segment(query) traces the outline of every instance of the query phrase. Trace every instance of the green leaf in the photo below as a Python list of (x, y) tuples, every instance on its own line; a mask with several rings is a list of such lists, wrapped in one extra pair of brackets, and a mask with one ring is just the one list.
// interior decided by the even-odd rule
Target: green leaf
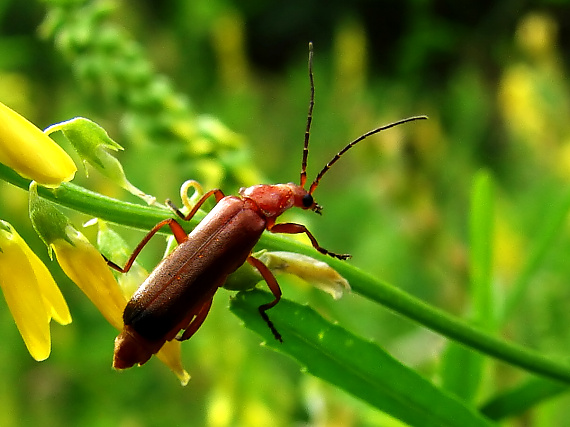
[(471, 317), (474, 323), (489, 331), (493, 331), (495, 314), (493, 309), (491, 280), (492, 276), (492, 263), (494, 200), (494, 190), (491, 176), (485, 171), (479, 171), (475, 177), (471, 197), (471, 209), (469, 229), (470, 233), (470, 254), (469, 258), (471, 291), (473, 304)]
[(442, 363), (440, 369), (440, 373), (442, 380), (442, 386), (466, 402), (473, 402), (475, 396), (481, 381), (484, 364), (484, 360), (482, 355), (454, 341), (448, 344), (443, 353), (442, 358)]
[(519, 385), (512, 389), (493, 397), (481, 406), (481, 412), (485, 414), (492, 419), (497, 420), (510, 416), (520, 414), (534, 407), (541, 402), (547, 399), (565, 392), (570, 391), (568, 385), (553, 381), (536, 378), (531, 379)]
[(282, 344), (276, 341), (267, 325), (259, 315), (258, 306), (272, 300), (272, 295), (256, 290), (248, 292), (242, 292), (232, 299), (230, 309), (252, 329), (264, 338), (267, 346), (293, 357), (312, 374), (341, 388), (394, 417), (412, 425), (425, 427), (434, 426), (489, 426), (493, 424), (474, 410), (400, 363), (377, 345), (354, 335), (342, 328), (327, 321), (309, 307), (283, 299), (267, 313), (284, 339)]
[[(492, 299), (491, 274), (492, 267), (493, 213), (494, 191), (491, 177), (486, 171), (482, 170), (475, 175), (471, 196), (471, 203), (469, 223), (470, 251), (469, 255), (471, 304), (469, 316), (473, 324), (480, 326), (484, 330), (491, 332), (495, 329), (494, 314)], [(441, 369), (443, 387), (467, 401), (473, 401), (483, 376), (484, 362), (482, 355), (456, 342), (451, 342), (444, 352)]]

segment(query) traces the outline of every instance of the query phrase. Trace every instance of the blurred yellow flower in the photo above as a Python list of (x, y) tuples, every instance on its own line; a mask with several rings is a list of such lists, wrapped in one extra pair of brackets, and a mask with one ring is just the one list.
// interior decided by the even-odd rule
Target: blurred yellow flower
[(77, 169), (73, 161), (64, 150), (32, 123), (0, 102), (0, 162), (13, 169), (22, 176), (34, 180), (45, 187), (57, 187), (63, 182), (70, 181), (74, 176)]
[(526, 141), (539, 144), (541, 140), (540, 136), (544, 134), (547, 125), (543, 112), (543, 102), (536, 86), (537, 79), (534, 70), (527, 65), (521, 64), (517, 64), (508, 68), (500, 83), (498, 94), (499, 105), (507, 124), (512, 133)]
[(52, 318), (63, 325), (71, 323), (71, 317), (66, 303), (60, 291), (46, 267), (32, 251), (9, 223), (0, 220), (0, 285), (9, 308), (26, 345), (33, 358), (39, 361), (44, 360), (49, 356), (51, 349), (49, 323)]
[(527, 52), (536, 57), (543, 55), (551, 55), (557, 40), (558, 26), (555, 20), (551, 17), (545, 14), (539, 13), (530, 13), (523, 18), (516, 29), (516, 40), (521, 47)]

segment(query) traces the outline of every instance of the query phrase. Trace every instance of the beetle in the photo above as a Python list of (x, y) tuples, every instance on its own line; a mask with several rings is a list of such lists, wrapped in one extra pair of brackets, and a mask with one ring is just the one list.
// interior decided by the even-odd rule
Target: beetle
[(259, 271), (274, 296), (274, 300), (259, 307), (259, 312), (277, 340), (282, 341), (281, 336), (265, 312), (280, 302), (282, 293), (277, 281), (267, 266), (250, 254), (265, 230), (275, 233), (296, 234), (305, 234), (316, 250), (325, 255), (344, 260), (351, 255), (331, 252), (321, 247), (311, 232), (303, 224), (289, 223), (276, 223), (276, 219), (288, 209), (295, 207), (320, 213), (322, 208), (312, 196), (322, 177), (345, 152), (369, 136), (403, 123), (428, 118), (424, 116), (413, 116), (369, 131), (348, 144), (325, 165), (307, 190), (305, 189), (309, 139), (314, 105), (313, 48), (309, 42), (309, 64), (310, 98), (305, 134), (299, 185), (293, 183), (269, 185), (262, 184), (240, 189), (239, 196), (227, 196), (219, 189), (213, 189), (205, 193), (186, 216), (169, 201), (166, 202), (182, 220), (189, 221), (208, 198), (214, 196), (216, 205), (188, 235), (174, 218), (165, 219), (152, 228), (135, 249), (123, 268), (107, 259), (108, 266), (124, 273), (129, 270), (138, 254), (157, 231), (166, 225), (170, 228), (178, 244), (174, 251), (160, 262), (134, 294), (123, 312), (124, 328), (115, 340), (113, 368), (124, 369), (137, 364), (142, 365), (168, 341), (174, 339), (187, 340), (200, 328), (208, 313), (215, 293), (225, 282), (228, 276), (247, 261)]

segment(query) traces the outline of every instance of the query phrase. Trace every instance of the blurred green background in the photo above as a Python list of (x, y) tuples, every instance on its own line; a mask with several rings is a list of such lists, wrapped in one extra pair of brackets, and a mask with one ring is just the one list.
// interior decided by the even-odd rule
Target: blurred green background
[[(362, 143), (328, 173), (314, 196), (324, 208), (322, 217), (294, 211), (282, 219), (305, 223), (325, 248), (354, 255), (349, 262), (450, 313), (462, 316), (469, 310), (468, 243), (469, 196), (474, 173), (484, 167), (496, 183), (493, 278), (498, 313), (550, 210), (566, 198), (570, 179), (570, 100), (567, 82), (570, 40), (570, 2), (564, 1), (335, 1), (97, 1), (61, 0), (26, 2), (0, 0), (0, 100), (42, 127), (77, 116), (88, 117), (102, 125), (126, 150), (119, 155), (131, 182), (159, 199), (178, 199), (178, 188), (185, 179), (199, 179), (206, 189), (219, 186), (229, 195), (245, 185), (298, 181), (309, 92), (307, 72), (308, 41), (314, 42), (316, 99), (308, 173), (310, 179), (346, 143), (370, 129), (407, 116), (426, 113), (431, 120), (395, 128)], [(292, 360), (263, 348), (227, 309), (230, 293), (222, 289), (216, 296), (212, 312), (199, 332), (183, 346), (183, 360), (193, 379), (185, 389), (157, 359), (140, 368), (118, 373), (111, 369), (114, 330), (49, 258), (27, 219), (27, 192), (0, 182), (0, 217), (12, 223), (35, 251), (49, 264), (69, 303), (74, 320), (70, 327), (53, 326), (53, 349), (50, 359), (38, 364), (30, 358), (3, 301), (0, 310), (0, 425), (162, 426), (167, 425), (247, 426), (388, 426), (399, 424), (346, 394), (303, 373)], [(570, 344), (569, 227), (566, 223), (500, 331), (505, 337), (546, 354), (566, 356)], [(399, 359), (438, 381), (438, 359), (444, 339), (353, 294), (338, 301), (291, 278), (278, 277), (286, 297), (314, 306), (320, 313), (365, 338), (373, 339)], [(504, 425), (555, 426), (570, 421), (570, 401), (564, 394), (508, 421)], [(525, 377), (520, 371), (490, 363), (479, 401)], [(137, 201), (91, 170), (89, 179), (80, 171), (75, 182), (110, 196)], [(147, 270), (155, 265), (164, 246), (158, 241), (140, 257)], [(115, 227), (135, 247), (144, 232)], [(66, 211), (78, 227), (89, 217)]]

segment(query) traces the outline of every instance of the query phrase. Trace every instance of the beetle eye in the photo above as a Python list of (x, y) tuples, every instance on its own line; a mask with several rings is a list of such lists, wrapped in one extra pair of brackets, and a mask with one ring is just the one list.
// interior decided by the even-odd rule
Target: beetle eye
[(308, 194), (307, 194), (303, 196), (302, 201), (303, 207), (308, 208), (312, 206), (314, 202), (312, 195)]

